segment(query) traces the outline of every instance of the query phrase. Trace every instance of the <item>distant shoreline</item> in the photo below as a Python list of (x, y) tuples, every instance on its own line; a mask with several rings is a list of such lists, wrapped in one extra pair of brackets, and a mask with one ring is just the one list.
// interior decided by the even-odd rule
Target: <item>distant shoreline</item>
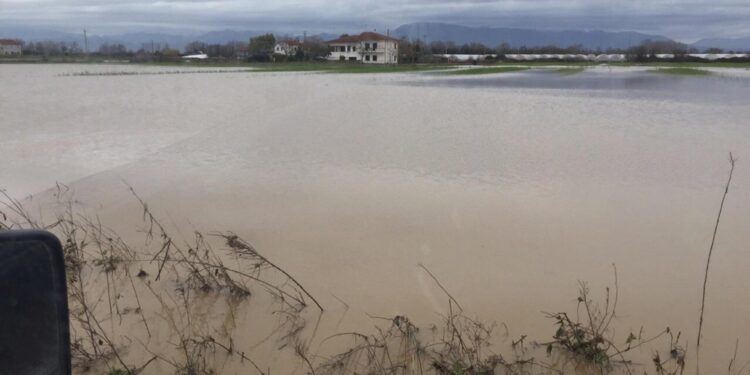
[[(327, 70), (350, 69), (356, 66), (369, 66), (371, 65), (333, 62), (252, 62), (211, 59), (204, 61), (172, 61), (150, 62), (136, 62), (125, 59), (111, 59), (71, 57), (54, 57), (46, 58), (35, 56), (26, 56), (24, 57), (0, 57), (0, 64), (113, 64), (156, 66), (208, 67), (228, 67), (243, 68), (247, 67), (262, 68), (269, 70), (283, 70), (292, 71), (315, 70), (322, 67)], [(458, 67), (470, 65), (491, 66), (547, 66), (551, 65), (570, 66), (591, 66), (656, 67), (678, 67), (691, 68), (710, 67), (733, 68), (750, 68), (750, 61), (715, 60), (711, 61), (672, 61), (666, 60), (639, 62), (624, 61), (618, 62), (578, 61), (562, 60), (501, 60), (479, 61), (475, 64), (469, 61), (457, 62), (404, 63), (392, 65), (381, 65), (380, 67), (400, 68), (429, 66)]]

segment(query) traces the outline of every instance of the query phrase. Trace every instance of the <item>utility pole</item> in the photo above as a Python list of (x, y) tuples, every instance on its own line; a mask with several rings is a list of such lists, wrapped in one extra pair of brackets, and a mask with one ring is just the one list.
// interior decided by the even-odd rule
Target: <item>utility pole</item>
[(301, 46), (303, 54), (302, 55), (303, 60), (307, 60), (307, 59), (309, 55), (309, 49), (307, 43), (307, 30), (303, 31), (303, 39), (302, 46)]
[(88, 44), (87, 35), (87, 31), (84, 27), (83, 31), (84, 39), (84, 49), (86, 60), (88, 60)]
[(414, 43), (413, 50), (413, 57), (412, 55), (413, 62), (412, 60), (413, 63), (416, 62), (417, 52), (419, 46), (420, 30), (420, 25), (421, 24), (417, 23), (417, 28), (416, 43)]

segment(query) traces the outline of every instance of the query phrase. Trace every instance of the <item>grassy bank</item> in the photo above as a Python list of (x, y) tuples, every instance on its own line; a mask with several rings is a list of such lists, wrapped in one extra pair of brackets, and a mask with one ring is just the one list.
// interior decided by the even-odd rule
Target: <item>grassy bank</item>
[(131, 72), (127, 71), (100, 73), (86, 71), (69, 75), (91, 76), (159, 74), (231, 73), (313, 72), (343, 74), (365, 74), (427, 72), (438, 72), (450, 75), (479, 75), (507, 73), (533, 69), (555, 69), (560, 75), (574, 75), (584, 72), (586, 68), (598, 66), (650, 68), (665, 74), (692, 76), (703, 76), (711, 74), (706, 68), (750, 69), (750, 63), (726, 62), (652, 62), (643, 63), (625, 62), (608, 63), (586, 62), (529, 61), (519, 62), (488, 62), (475, 66), (448, 63), (442, 64), (409, 64), (387, 65), (362, 64), (331, 62), (295, 62), (273, 63), (252, 63), (237, 61), (179, 61), (169, 62), (135, 63), (113, 60), (88, 60), (77, 58), (58, 58), (47, 60), (31, 57), (0, 58), (0, 63), (77, 64), (106, 65), (126, 65), (150, 67), (166, 67), (175, 68), (175, 71), (149, 72)]
[(750, 62), (729, 62), (725, 61), (685, 62), (660, 61), (648, 62), (601, 62), (583, 61), (579, 62), (573, 61), (502, 61), (487, 63), (487, 65), (496, 66), (505, 66), (522, 65), (532, 67), (546, 67), (553, 66), (576, 67), (606, 66), (621, 67), (664, 67), (687, 68), (731, 68), (750, 69)]
[(401, 65), (342, 64), (336, 63), (265, 63), (261, 64), (225, 63), (159, 63), (155, 64), (135, 64), (136, 66), (174, 68), (176, 70), (169, 70), (150, 72), (146, 71), (85, 72), (68, 74), (74, 76), (139, 75), (214, 73), (261, 73), (284, 72), (309, 72), (355, 74), (391, 73), (419, 72), (434, 71), (454, 69), (456, 66), (446, 65), (422, 64), (409, 65), (405, 64)]
[[(0, 58), (0, 63), (52, 63), (101, 64), (130, 64), (152, 66), (232, 67), (237, 68), (245, 68), (250, 67), (267, 71), (297, 71), (334, 70), (346, 72), (366, 71), (371, 68), (358, 69), (352, 66), (361, 66), (364, 64), (345, 63), (326, 61), (317, 61), (266, 63), (250, 62), (235, 60), (223, 60), (213, 59), (205, 60), (146, 62), (133, 62), (126, 60), (93, 56), (87, 58), (82, 56), (55, 56), (46, 58), (41, 56), (6, 56)], [(663, 67), (686, 68), (706, 68), (710, 67), (725, 68), (739, 68), (750, 69), (750, 62), (718, 61), (696, 61), (686, 62), (682, 61), (612, 62), (605, 63), (590, 61), (491, 61), (479, 62), (484, 66), (515, 66), (520, 65), (532, 67), (560, 66), (573, 67), (582, 67), (604, 65), (630, 67)], [(426, 64), (371, 65), (364, 65), (368, 67), (374, 67), (374, 72), (389, 71), (404, 71), (419, 70), (431, 67), (445, 69), (467, 64), (445, 63), (428, 63)]]
[(193, 74), (207, 74), (230, 73), (250, 73), (256, 71), (252, 69), (210, 69), (206, 68), (204, 69), (178, 70), (160, 71), (150, 71), (152, 72), (144, 71), (140, 72), (134, 71), (121, 71), (99, 72), (94, 72), (86, 71), (67, 74), (62, 74), (61, 76), (83, 77), (90, 76), (127, 76), (150, 75), (170, 75)]
[[(724, 62), (720, 61), (712, 62), (671, 62), (667, 61), (659, 62), (611, 62), (607, 63), (597, 62), (551, 61), (501, 61), (495, 62), (490, 61), (481, 63), (478, 67), (515, 67), (522, 66), (530, 68), (537, 67), (560, 67), (581, 68), (597, 66), (642, 67), (703, 68), (733, 68), (750, 69), (750, 62)], [(384, 70), (393, 69), (400, 70), (451, 69), (470, 66), (466, 64), (450, 63), (381, 65), (371, 65), (331, 62), (299, 62), (277, 63), (237, 63), (221, 64), (198, 62), (194, 66), (250, 66), (264, 70), (343, 70), (352, 69), (356, 71), (358, 66), (373, 67)], [(175, 63), (170, 65), (181, 65), (186, 63)]]
[(442, 70), (455, 68), (451, 66), (426, 64), (408, 65), (404, 64), (400, 65), (376, 65), (354, 64), (344, 64), (342, 65), (335, 66), (325, 71), (333, 73), (391, 73), (414, 72), (421, 72)]
[(707, 76), (712, 75), (712, 72), (706, 70), (687, 67), (675, 67), (671, 68), (661, 68), (650, 70), (650, 72), (662, 74), (676, 75), (685, 76)]
[(529, 67), (521, 66), (494, 66), (490, 67), (481, 67), (461, 69), (455, 69), (443, 72), (441, 74), (452, 75), (457, 75), (461, 76), (470, 75), (477, 75), (494, 74), (509, 73), (513, 72), (524, 71), (530, 69)]

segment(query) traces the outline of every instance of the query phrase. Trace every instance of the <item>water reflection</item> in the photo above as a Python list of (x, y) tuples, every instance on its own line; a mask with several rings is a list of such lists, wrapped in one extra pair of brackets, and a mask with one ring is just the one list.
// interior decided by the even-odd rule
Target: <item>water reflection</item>
[(582, 95), (611, 96), (631, 98), (647, 97), (657, 99), (667, 99), (681, 101), (716, 101), (724, 103), (742, 103), (750, 92), (750, 79), (742, 77), (734, 77), (718, 75), (704, 76), (687, 76), (664, 74), (641, 70), (611, 70), (596, 68), (576, 74), (562, 74), (553, 69), (535, 69), (523, 72), (459, 77), (435, 75), (425, 79), (406, 81), (405, 85), (428, 87), (492, 88), (533, 89), (593, 91), (588, 93), (583, 92), (571, 93)]

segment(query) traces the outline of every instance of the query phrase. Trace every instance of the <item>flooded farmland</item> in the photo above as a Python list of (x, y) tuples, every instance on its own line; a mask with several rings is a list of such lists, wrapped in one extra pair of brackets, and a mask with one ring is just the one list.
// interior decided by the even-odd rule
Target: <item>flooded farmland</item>
[[(325, 309), (316, 338), (308, 342), (321, 357), (338, 345), (321, 339), (340, 332), (372, 331), (379, 317), (408, 316), (412, 322), (426, 326), (440, 322), (448, 307), (446, 295), (420, 265), (424, 265), (472, 317), (506, 324), (499, 332), (498, 353), (523, 335), (538, 342), (549, 342), (556, 329), (543, 312), (575, 311), (579, 281), (588, 281), (593, 296), (601, 300), (607, 286), (613, 287), (613, 263), (618, 275), (617, 338), (624, 343), (629, 331), (655, 335), (668, 326), (681, 333), (688, 348), (694, 348), (706, 256), (729, 167), (729, 151), (739, 158), (721, 223), (709, 282), (701, 368), (709, 372), (725, 371), (739, 337), (738, 358), (750, 360), (750, 256), (750, 108), (747, 104), (750, 87), (747, 71), (722, 70), (708, 77), (670, 76), (628, 68), (596, 68), (571, 76), (531, 71), (462, 78), (425, 74), (240, 73), (73, 76), (81, 71), (157, 71), (171, 68), (81, 65), (0, 65), (0, 186), (25, 203), (35, 215), (51, 215), (58, 182), (67, 186), (84, 211), (136, 244), (142, 236), (142, 208), (128, 189), (130, 185), (169, 229), (189, 237), (193, 231), (232, 231), (296, 278)], [(259, 347), (262, 367), (291, 366), (270, 349)], [(234, 344), (251, 354), (259, 338), (247, 333), (233, 335)], [(646, 346), (635, 352), (636, 360), (648, 367), (653, 348)], [(116, 328), (114, 320), (105, 322), (118, 332), (139, 329), (139, 322)], [(294, 365), (278, 372), (305, 373), (306, 367)], [(170, 369), (164, 362), (150, 369), (155, 373)], [(152, 339), (169, 341), (167, 332)], [(230, 365), (224, 372), (241, 372)]]

